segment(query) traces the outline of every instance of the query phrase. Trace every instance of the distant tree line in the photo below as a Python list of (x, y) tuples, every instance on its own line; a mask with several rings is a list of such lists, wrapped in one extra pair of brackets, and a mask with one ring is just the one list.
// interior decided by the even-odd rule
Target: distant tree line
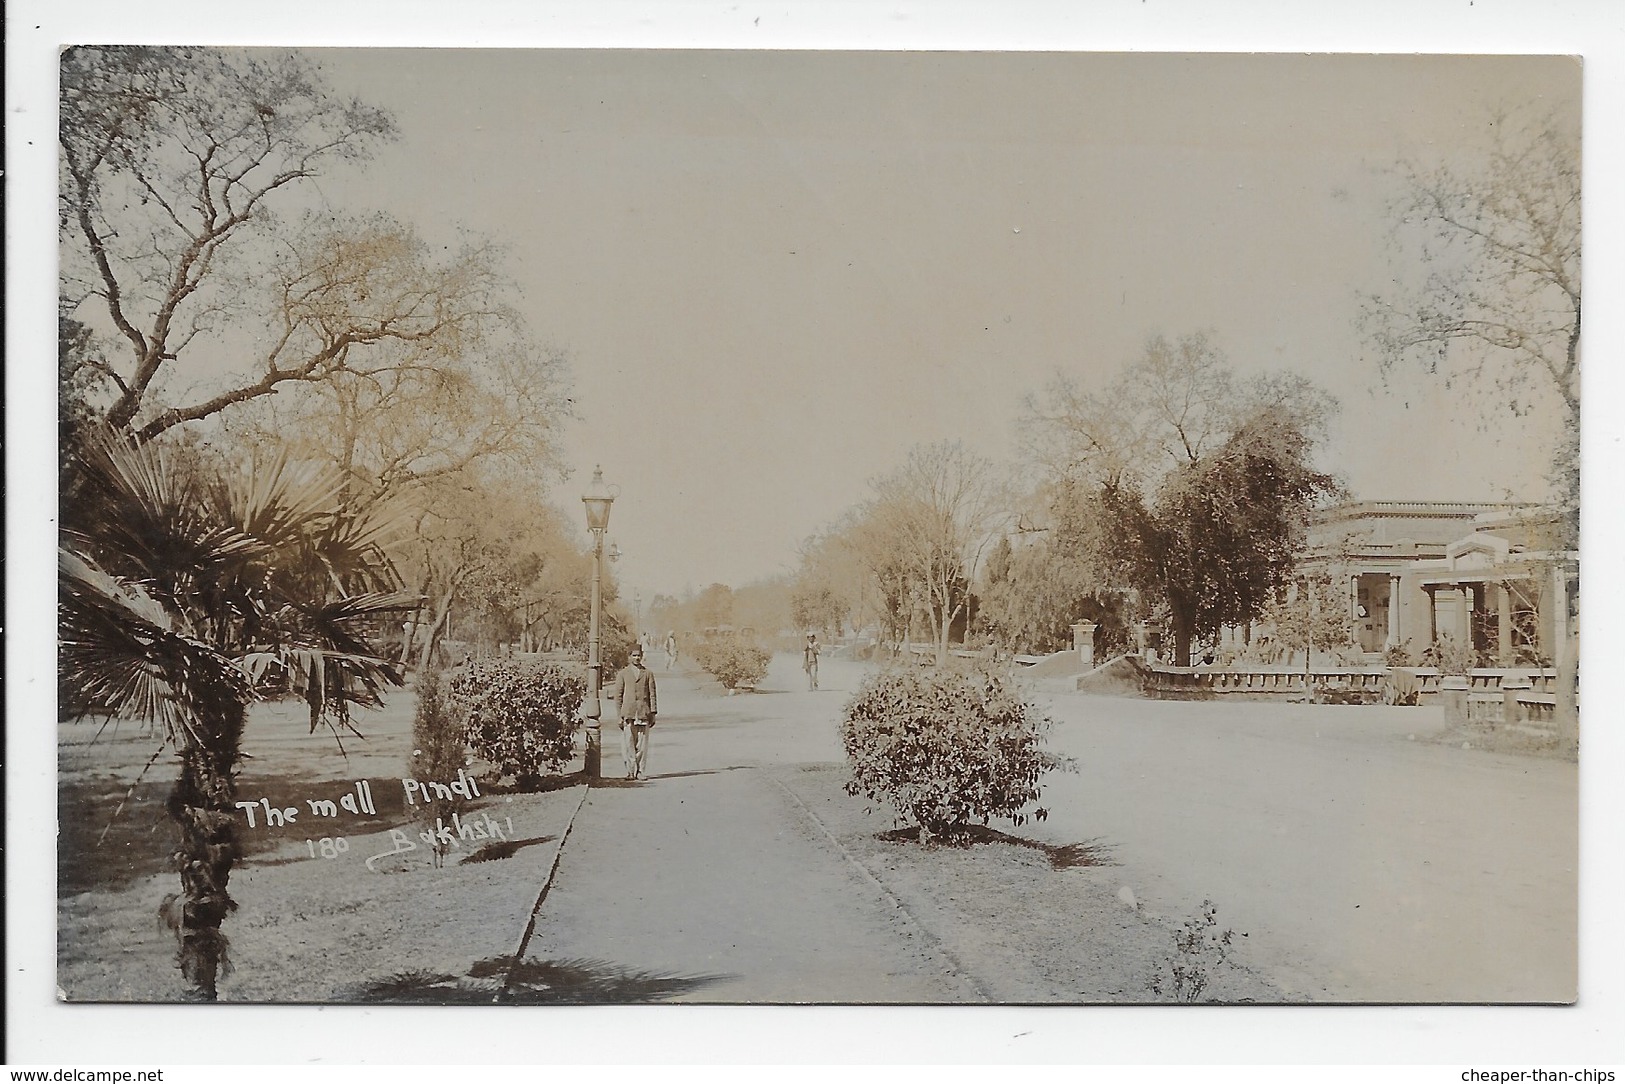
[(805, 544), (795, 595), (805, 615), (824, 627), (871, 627), (894, 643), (927, 636), (941, 659), (954, 639), (980, 640), (1007, 651), (1049, 651), (1067, 645), (1073, 621), (1096, 620), (1105, 647), (1125, 647), (1132, 622), (1159, 617), (1167, 627), (1175, 661), (1187, 663), (1193, 641), (1256, 618), (1288, 581), (1313, 508), (1339, 490), (1333, 477), (1312, 467), (1315, 447), (1336, 404), (1304, 379), (1284, 373), (1242, 382), (1209, 337), (1195, 333), (1176, 340), (1152, 337), (1142, 354), (1105, 387), (1088, 388), (1064, 373), (1027, 398), (1020, 427), (1027, 436), (1020, 478), (953, 442), (917, 447), (899, 468), (872, 481), (872, 498)]

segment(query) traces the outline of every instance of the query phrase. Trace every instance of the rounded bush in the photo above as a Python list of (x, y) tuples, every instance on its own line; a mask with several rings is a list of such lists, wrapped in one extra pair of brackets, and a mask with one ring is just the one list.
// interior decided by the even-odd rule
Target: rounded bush
[[(1022, 825), (1028, 817), (1021, 810), (1040, 797), (1039, 777), (1047, 771), (1071, 765), (1042, 748), (1052, 721), (1024, 698), (1009, 676), (992, 668), (925, 668), (909, 666), (879, 672), (865, 681), (844, 710), (841, 733), (852, 778), (845, 785), (847, 793), (891, 805), (905, 821), (918, 825), (921, 842), (952, 835), (973, 820), (984, 824), (996, 816)], [(1048, 812), (1040, 807), (1032, 812), (1035, 819), (1044, 820)]]
[(765, 649), (749, 642), (732, 639), (725, 639), (702, 643), (695, 652), (695, 659), (702, 669), (714, 676), (729, 690), (745, 686), (754, 686), (766, 673), (772, 654)]
[(464, 714), (467, 742), (477, 755), (497, 766), (501, 775), (514, 777), (522, 788), (535, 787), (545, 774), (559, 771), (574, 755), (574, 741), (581, 724), (578, 712), (586, 692), (586, 678), (576, 669), (548, 662), (478, 660), (463, 667), (450, 682), (451, 697)]
[(615, 622), (605, 621), (601, 628), (600, 657), (605, 682), (622, 669), (629, 664), (631, 648), (639, 642), (632, 632)]

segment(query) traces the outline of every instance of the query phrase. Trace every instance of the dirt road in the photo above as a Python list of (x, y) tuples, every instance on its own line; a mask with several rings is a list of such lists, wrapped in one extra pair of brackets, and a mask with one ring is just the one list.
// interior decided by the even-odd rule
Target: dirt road
[(1104, 835), (1143, 898), (1172, 913), (1191, 913), (1205, 897), (1216, 901), (1222, 921), (1244, 932), (1278, 984), (1319, 1001), (1569, 1001), (1577, 988), (1578, 775), (1570, 761), (1499, 755), (1427, 741), (1444, 723), (1439, 709), (1165, 702), (1059, 695), (1051, 699), (1056, 748), (1080, 760), (1080, 775), (1050, 777), (1048, 833)]

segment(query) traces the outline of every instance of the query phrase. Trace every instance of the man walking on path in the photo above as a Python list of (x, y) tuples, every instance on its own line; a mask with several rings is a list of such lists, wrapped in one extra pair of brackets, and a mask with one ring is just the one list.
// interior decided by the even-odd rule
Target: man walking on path
[(631, 650), (629, 664), (617, 674), (610, 695), (617, 705), (622, 741), (623, 761), (627, 780), (645, 778), (649, 743), (649, 731), (655, 723), (657, 711), (657, 693), (653, 672), (643, 667), (643, 648), (635, 644)]
[(669, 671), (673, 669), (679, 653), (679, 646), (674, 630), (669, 631), (664, 643), (665, 652), (667, 657), (666, 669)]
[(807, 674), (809, 691), (818, 689), (818, 664), (820, 649), (815, 633), (808, 633), (807, 642), (804, 648), (804, 669)]

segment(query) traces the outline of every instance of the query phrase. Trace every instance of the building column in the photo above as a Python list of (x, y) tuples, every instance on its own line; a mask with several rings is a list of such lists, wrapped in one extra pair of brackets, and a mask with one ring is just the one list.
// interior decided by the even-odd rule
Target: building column
[(1387, 617), (1387, 631), (1385, 647), (1390, 649), (1396, 647), (1402, 642), (1399, 625), (1399, 609), (1401, 576), (1394, 574), (1389, 575), (1389, 589)]
[(1348, 600), (1348, 616), (1355, 624), (1358, 631), (1360, 619), (1358, 608), (1358, 597), (1359, 575), (1352, 573), (1349, 577)]
[(1433, 592), (1433, 642), (1437, 641), (1447, 635), (1459, 642), (1465, 642), (1470, 635), (1470, 626), (1466, 592), (1461, 584), (1435, 585)]
[(1560, 563), (1553, 570), (1554, 615), (1553, 620), (1555, 645), (1552, 652), (1556, 666), (1556, 680), (1554, 718), (1561, 746), (1571, 752), (1578, 750), (1578, 643), (1570, 643), (1568, 615), (1567, 572)]
[(1513, 637), (1511, 597), (1510, 585), (1505, 582), (1496, 584), (1498, 607), (1498, 648), (1497, 657), (1502, 665), (1510, 665), (1513, 661), (1512, 643)]
[(1546, 653), (1555, 659), (1559, 657), (1559, 650), (1566, 644), (1568, 636), (1567, 623), (1567, 587), (1565, 571), (1560, 564), (1553, 569), (1550, 589), (1552, 604), (1551, 626), (1552, 634), (1552, 648)]

